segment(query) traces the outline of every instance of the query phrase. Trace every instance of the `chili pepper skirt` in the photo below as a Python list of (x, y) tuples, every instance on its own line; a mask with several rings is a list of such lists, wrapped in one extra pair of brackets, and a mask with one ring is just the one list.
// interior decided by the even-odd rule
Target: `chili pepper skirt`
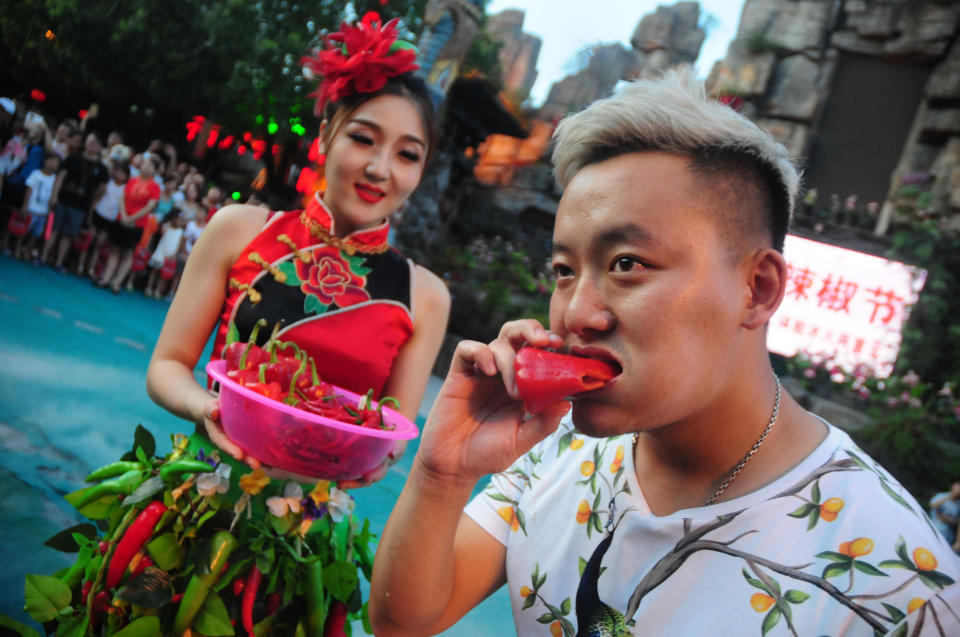
[(174, 634), (231, 635), (248, 628), (259, 636), (342, 634), (344, 622), (361, 619), (368, 628), (360, 584), (361, 572), (368, 580), (373, 566), (368, 522), (352, 515), (352, 498), (327, 480), (308, 485), (276, 481), (223, 454), (203, 436), (175, 436), (172, 452), (160, 458), (151, 454), (155, 444), (147, 430), (138, 427), (134, 448), (122, 461), (96, 471), (98, 483), (65, 496), (91, 522), (63, 530), (47, 543), (56, 548), (78, 553), (74, 565), (52, 575), (27, 575), (27, 609), (33, 618), (59, 634), (111, 636), (135, 624), (132, 634)]

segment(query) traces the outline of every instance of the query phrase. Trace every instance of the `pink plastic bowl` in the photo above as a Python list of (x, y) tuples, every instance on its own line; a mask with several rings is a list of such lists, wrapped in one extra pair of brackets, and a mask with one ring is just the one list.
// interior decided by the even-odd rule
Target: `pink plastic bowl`
[[(419, 434), (416, 425), (396, 411), (386, 407), (382, 410), (384, 423), (393, 429), (372, 429), (345, 423), (308, 412), (258, 394), (238, 384), (226, 375), (226, 361), (216, 360), (206, 364), (207, 374), (221, 384), (219, 396), (221, 421), (226, 435), (247, 454), (270, 466), (319, 479), (338, 480), (359, 478), (379, 466), (398, 440), (414, 439)], [(343, 395), (349, 405), (357, 405), (360, 395), (335, 387), (337, 393)]]

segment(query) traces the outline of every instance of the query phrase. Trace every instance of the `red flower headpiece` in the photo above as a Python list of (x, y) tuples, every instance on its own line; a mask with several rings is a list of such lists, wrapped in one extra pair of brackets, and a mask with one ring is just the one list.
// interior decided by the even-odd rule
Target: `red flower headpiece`
[(366, 14), (356, 27), (345, 22), (341, 24), (341, 31), (329, 34), (326, 38), (329, 48), (319, 51), (315, 57), (304, 57), (301, 62), (309, 69), (323, 78), (318, 90), (310, 95), (317, 97), (317, 113), (321, 112), (326, 103), (335, 102), (352, 93), (376, 91), (383, 87), (389, 78), (419, 68), (416, 62), (417, 49), (413, 45), (398, 38), (397, 17), (382, 25), (380, 15), (371, 11)]

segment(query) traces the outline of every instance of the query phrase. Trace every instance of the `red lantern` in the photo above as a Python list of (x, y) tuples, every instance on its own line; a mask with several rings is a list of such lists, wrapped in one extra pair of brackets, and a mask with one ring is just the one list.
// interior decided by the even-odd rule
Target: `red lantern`
[(228, 135), (222, 139), (219, 143), (218, 147), (222, 150), (229, 148), (234, 142), (234, 135)]
[(30, 98), (37, 102), (44, 102), (46, 98), (46, 94), (39, 89), (34, 88), (30, 92)]
[(206, 119), (202, 116), (197, 115), (192, 118), (192, 121), (186, 124), (187, 133), (186, 138), (188, 142), (193, 142), (201, 130)]
[(207, 139), (206, 144), (208, 148), (213, 148), (217, 142), (219, 137), (220, 125), (215, 125), (210, 128)]

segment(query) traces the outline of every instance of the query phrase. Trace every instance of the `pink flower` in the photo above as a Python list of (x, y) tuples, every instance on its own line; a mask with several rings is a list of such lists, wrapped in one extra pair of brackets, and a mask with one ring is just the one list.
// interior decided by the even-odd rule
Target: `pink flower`
[(816, 371), (812, 368), (808, 367), (803, 372), (805, 377), (809, 379), (813, 379), (816, 375)]
[(920, 377), (912, 370), (910, 370), (902, 377), (902, 381), (907, 385), (911, 387), (915, 387), (920, 381)]

